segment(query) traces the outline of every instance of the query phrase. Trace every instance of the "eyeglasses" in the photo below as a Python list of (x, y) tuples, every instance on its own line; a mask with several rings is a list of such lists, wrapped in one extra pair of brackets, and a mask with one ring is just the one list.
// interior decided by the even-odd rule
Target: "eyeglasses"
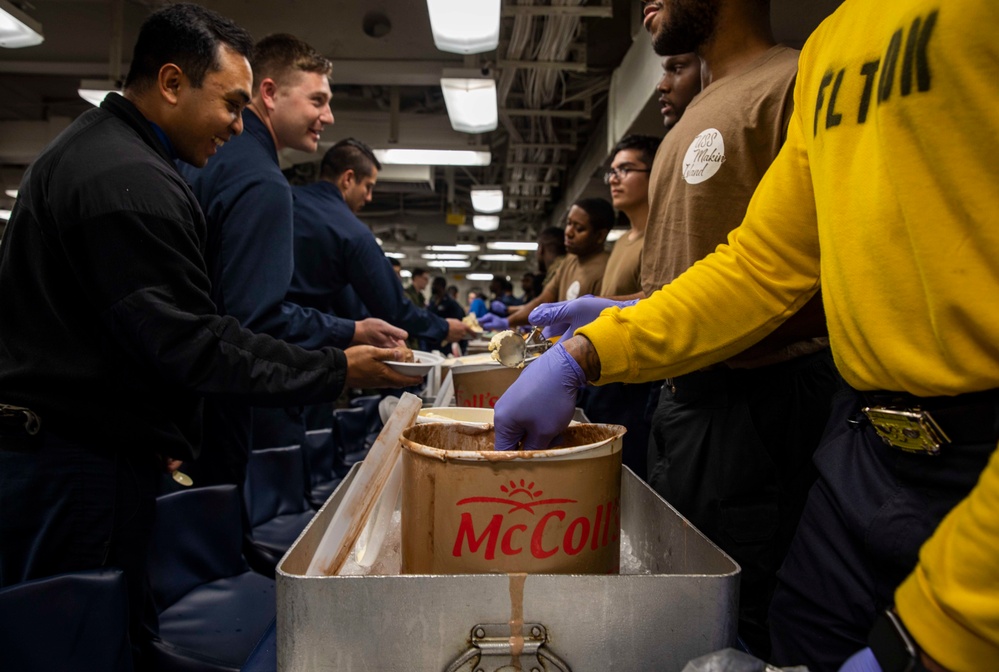
[(603, 174), (603, 182), (609, 185), (613, 179), (623, 180), (627, 178), (628, 174), (633, 172), (642, 173), (650, 173), (651, 169), (642, 169), (625, 166), (618, 168), (610, 168)]

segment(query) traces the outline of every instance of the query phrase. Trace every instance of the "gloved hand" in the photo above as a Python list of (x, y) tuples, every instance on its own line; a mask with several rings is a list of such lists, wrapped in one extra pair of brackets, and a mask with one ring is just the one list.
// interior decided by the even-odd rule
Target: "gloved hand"
[(508, 308), (506, 304), (499, 300), (495, 300), (490, 303), (490, 311), (495, 314), (501, 316), (505, 316), (508, 312)]
[(882, 672), (882, 669), (875, 658), (870, 648), (864, 648), (853, 655), (839, 668), (839, 672)]
[(503, 331), (509, 329), (509, 321), (507, 318), (498, 316), (491, 313), (487, 313), (479, 319), (479, 323), (482, 328), (487, 331)]
[(624, 307), (636, 305), (638, 299), (627, 301), (615, 301), (610, 299), (585, 295), (574, 300), (540, 305), (531, 312), (528, 319), (531, 324), (544, 327), (543, 334), (545, 338), (567, 334), (570, 338), (577, 329), (582, 327), (596, 319), (603, 310), (609, 307)]
[(527, 366), (515, 382), (495, 404), (495, 450), (516, 449), (519, 441), (524, 440), (523, 450), (541, 450), (549, 448), (553, 440), (567, 427), (573, 416), (579, 389), (587, 384), (586, 377), (580, 366), (565, 349), (562, 344), (557, 344)]

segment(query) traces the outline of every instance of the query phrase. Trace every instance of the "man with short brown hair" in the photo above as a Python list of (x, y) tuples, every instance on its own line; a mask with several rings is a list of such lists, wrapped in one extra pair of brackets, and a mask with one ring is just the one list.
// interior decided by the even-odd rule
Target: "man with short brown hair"
[[(209, 242), (206, 257), (212, 281), (212, 296), (221, 314), (236, 317), (243, 326), (312, 350), (327, 346), (342, 347), (364, 343), (384, 347), (397, 346), (407, 333), (375, 318), (357, 322), (339, 318), (285, 300), (293, 273), (293, 218), (291, 186), (280, 170), (277, 151), (287, 148), (315, 153), (323, 129), (334, 121), (329, 105), (331, 62), (300, 39), (288, 34), (274, 34), (257, 41), (251, 56), (254, 84), (251, 100), (244, 115), (245, 133), (218, 153), (201, 171), (185, 170), (208, 222)], [(259, 409), (252, 412), (249, 406), (231, 403), (206, 407), (206, 436), (225, 449), (194, 466), (194, 479), (201, 483), (243, 483), (248, 452), (252, 446), (262, 448), (301, 442), (305, 429), (298, 409)]]

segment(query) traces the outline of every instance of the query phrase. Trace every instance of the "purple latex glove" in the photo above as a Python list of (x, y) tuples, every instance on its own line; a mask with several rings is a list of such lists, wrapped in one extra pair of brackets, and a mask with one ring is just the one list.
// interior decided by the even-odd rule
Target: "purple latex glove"
[(870, 648), (866, 648), (859, 651), (853, 655), (839, 668), (839, 672), (882, 672), (882, 669), (875, 658)]
[(487, 313), (478, 320), (480, 325), (484, 330), (491, 331), (503, 331), (509, 329), (509, 321), (507, 318), (498, 316), (491, 313)]
[(490, 303), (490, 311), (495, 314), (501, 316), (506, 315), (508, 311), (508, 306), (501, 301), (495, 300)]
[(610, 299), (585, 295), (574, 300), (554, 303), (543, 304), (534, 309), (529, 316), (529, 322), (533, 325), (544, 327), (543, 334), (545, 338), (566, 334), (570, 337), (580, 328), (595, 320), (604, 309), (611, 307), (624, 307), (636, 305), (638, 299), (627, 301), (615, 301)]
[(540, 450), (549, 448), (552, 442), (569, 425), (574, 413), (579, 389), (587, 384), (586, 377), (580, 366), (566, 351), (562, 344), (557, 344), (526, 367), (518, 378), (495, 404), (495, 450), (507, 450), (516, 449), (519, 441), (524, 440), (523, 450)]

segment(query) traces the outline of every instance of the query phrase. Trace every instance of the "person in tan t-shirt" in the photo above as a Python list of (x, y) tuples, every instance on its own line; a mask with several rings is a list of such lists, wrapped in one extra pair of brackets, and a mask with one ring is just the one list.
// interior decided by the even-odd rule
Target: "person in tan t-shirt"
[(601, 198), (586, 198), (577, 201), (571, 206), (567, 215), (564, 238), (567, 254), (552, 280), (545, 286), (540, 295), (525, 305), (512, 309), (507, 318), (485, 317), (486, 321), (480, 321), (483, 327), (490, 330), (505, 329), (528, 324), (528, 316), (533, 309), (543, 303), (570, 300), (599, 291), (609, 254), (604, 250), (607, 234), (613, 225), (615, 217), (613, 208), (609, 202)]
[(648, 195), (649, 185), (649, 175), (660, 139), (653, 136), (629, 135), (622, 139), (613, 149), (611, 166), (604, 175), (604, 183), (609, 185), (612, 203), (617, 210), (626, 216), (630, 225), (629, 230), (616, 241), (611, 251), (600, 290), (598, 296), (613, 297), (633, 294), (641, 290), (641, 258), (649, 207)]
[[(765, 659), (770, 654), (769, 603), (777, 582), (776, 575), (789, 546), (816, 471), (810, 459), (821, 438), (833, 396), (843, 385), (824, 341), (825, 324), (820, 299), (803, 308), (757, 345), (724, 364), (666, 381), (653, 419), (648, 457), (650, 485), (740, 564), (739, 635), (754, 653)], [(649, 217), (643, 249), (642, 296), (650, 296), (715, 249), (741, 223), (754, 190), (781, 147), (789, 119), (798, 53), (773, 41), (769, 0), (653, 0), (643, 3), (644, 24), (660, 57), (692, 52), (700, 57), (703, 88), (663, 140), (652, 167)], [(547, 313), (578, 328), (605, 299), (595, 299), (552, 309)]]

